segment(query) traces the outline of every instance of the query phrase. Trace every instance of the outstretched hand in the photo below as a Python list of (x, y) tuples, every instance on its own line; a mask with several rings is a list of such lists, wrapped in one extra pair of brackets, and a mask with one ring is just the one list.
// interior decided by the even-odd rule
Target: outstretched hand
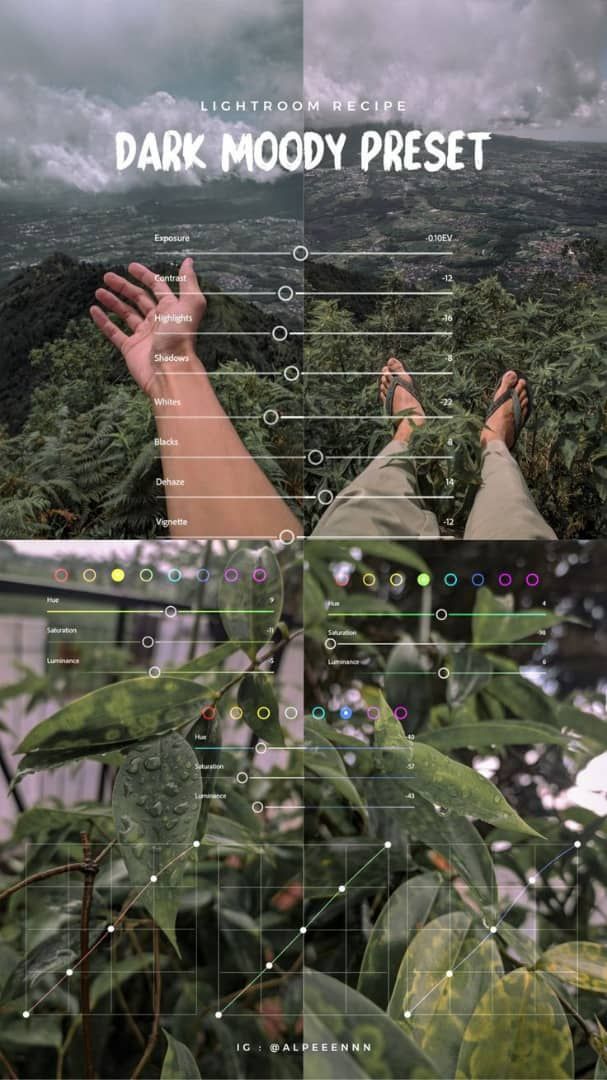
[(185, 258), (179, 270), (180, 282), (177, 296), (165, 282), (158, 280), (152, 270), (139, 263), (131, 263), (128, 268), (129, 274), (147, 288), (139, 287), (116, 273), (109, 272), (104, 275), (105, 288), (97, 289), (95, 295), (100, 304), (124, 323), (132, 333), (126, 333), (98, 306), (91, 306), (90, 311), (92, 319), (108, 340), (119, 348), (131, 374), (145, 393), (152, 393), (154, 375), (164, 368), (153, 360), (156, 353), (170, 353), (195, 357), (193, 333), (197, 330), (206, 310), (206, 300), (200, 289), (191, 258)]

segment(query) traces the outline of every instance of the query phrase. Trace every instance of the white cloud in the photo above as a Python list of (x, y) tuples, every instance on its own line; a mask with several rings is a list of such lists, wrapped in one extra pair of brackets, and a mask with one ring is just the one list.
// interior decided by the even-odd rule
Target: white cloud
[(331, 96), (365, 97), (407, 100), (410, 119), (425, 126), (454, 127), (482, 126), (500, 130), (518, 130), (528, 124), (575, 129), (582, 138), (585, 130), (602, 125), (607, 136), (606, 84), (602, 76), (606, 39), (606, 8), (602, 0), (393, 0), (305, 0), (306, 94), (314, 97), (330, 91)]
[[(9, 79), (0, 89), (0, 124), (4, 137), (0, 155), (0, 170), (5, 190), (28, 185), (33, 189), (54, 184), (70, 186), (86, 193), (119, 190), (141, 185), (175, 182), (197, 184), (220, 173), (220, 146), (224, 131), (230, 130), (234, 135), (251, 129), (245, 123), (227, 124), (217, 117), (203, 115), (196, 103), (159, 91), (132, 105), (120, 106), (110, 101), (92, 97), (78, 89), (60, 90), (39, 86), (31, 77)], [(208, 168), (203, 172), (197, 169), (176, 174), (131, 168), (121, 173), (115, 169), (115, 135), (118, 130), (131, 131), (139, 141), (147, 131), (154, 131), (159, 135), (171, 128), (181, 131), (205, 132), (205, 160)]]

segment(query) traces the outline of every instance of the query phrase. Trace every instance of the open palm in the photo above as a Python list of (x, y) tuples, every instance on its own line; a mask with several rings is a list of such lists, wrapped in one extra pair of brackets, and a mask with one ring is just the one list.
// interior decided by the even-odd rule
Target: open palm
[(178, 272), (181, 278), (178, 297), (165, 282), (157, 280), (152, 270), (139, 263), (129, 263), (128, 272), (146, 288), (134, 284), (116, 273), (109, 272), (104, 275), (105, 288), (98, 288), (95, 295), (100, 304), (124, 323), (132, 333), (125, 333), (101, 307), (94, 305), (90, 310), (92, 319), (106, 337), (120, 349), (130, 372), (144, 392), (152, 393), (154, 376), (163, 369), (162, 361), (155, 363), (154, 356), (160, 353), (174, 353), (185, 356), (194, 354), (194, 335), (206, 310), (206, 300), (200, 289), (191, 259), (186, 257)]

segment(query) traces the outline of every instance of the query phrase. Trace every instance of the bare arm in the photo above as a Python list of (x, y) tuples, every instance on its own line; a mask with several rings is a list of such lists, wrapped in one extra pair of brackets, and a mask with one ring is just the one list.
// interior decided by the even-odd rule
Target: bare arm
[(249, 453), (218, 400), (205, 369), (194, 350), (194, 336), (206, 311), (206, 301), (200, 289), (191, 259), (186, 259), (180, 268), (178, 296), (148, 268), (138, 263), (129, 264), (129, 273), (142, 285), (137, 285), (114, 273), (104, 275), (105, 288), (97, 289), (96, 296), (100, 304), (123, 321), (131, 333), (124, 333), (98, 305), (91, 308), (91, 318), (108, 339), (119, 348), (132, 375), (152, 402), (157, 428), (157, 442), (163, 470), (162, 487), (166, 500), (170, 531), (173, 536), (275, 538), (286, 529), (298, 535), (300, 523)]

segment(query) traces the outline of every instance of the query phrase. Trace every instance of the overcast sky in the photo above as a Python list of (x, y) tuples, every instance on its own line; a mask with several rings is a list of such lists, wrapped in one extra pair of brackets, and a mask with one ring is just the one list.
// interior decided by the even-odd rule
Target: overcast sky
[[(3, 0), (0, 45), (0, 192), (58, 182), (92, 192), (114, 189), (132, 181), (114, 170), (114, 132), (122, 128), (139, 133), (171, 127), (208, 132), (207, 143), (216, 144), (227, 125), (255, 122), (239, 114), (211, 121), (199, 112), (199, 99), (247, 97), (291, 100), (302, 98), (304, 60), (306, 93), (320, 98), (405, 98), (409, 119), (423, 127), (473, 127), (544, 137), (605, 138), (607, 0), (302, 0), (288, 0), (7, 0)], [(263, 125), (280, 127), (278, 119), (266, 120)]]

